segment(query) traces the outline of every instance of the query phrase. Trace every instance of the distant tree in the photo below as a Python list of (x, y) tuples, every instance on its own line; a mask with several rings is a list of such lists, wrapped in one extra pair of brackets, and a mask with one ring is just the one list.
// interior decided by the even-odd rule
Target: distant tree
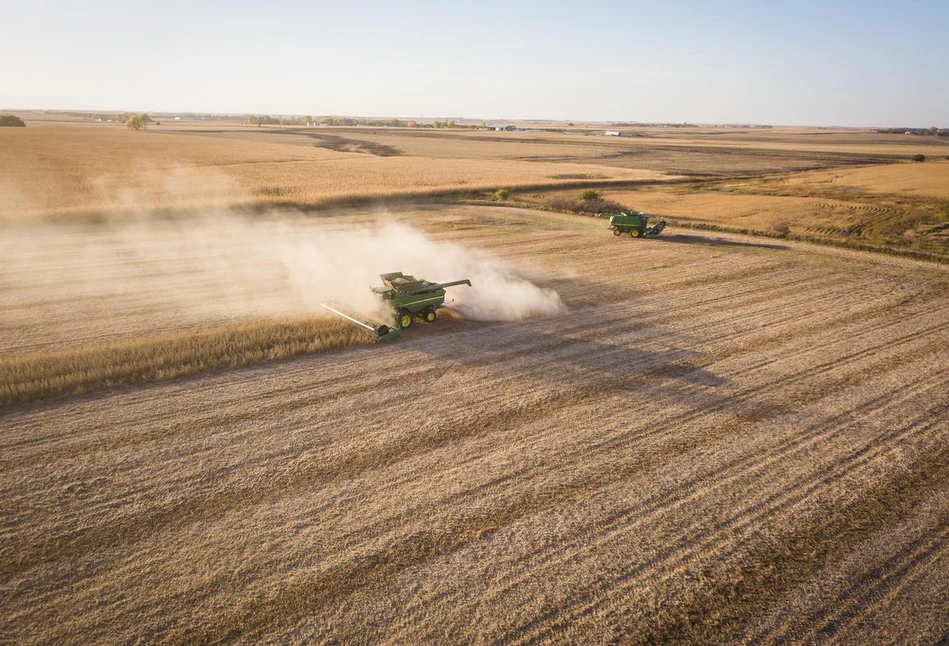
[(922, 154), (916, 154), (911, 157), (913, 162), (919, 162), (917, 163), (925, 162), (926, 157)]
[(25, 124), (21, 118), (15, 115), (11, 114), (0, 115), (0, 127), (25, 127)]
[(578, 197), (578, 201), (584, 202), (596, 200), (599, 200), (601, 196), (600, 192), (592, 189), (588, 189), (581, 192)]
[(498, 201), (504, 201), (508, 200), (510, 196), (510, 192), (506, 189), (500, 189), (495, 192), (495, 196)]
[(259, 126), (264, 125), (280, 125), (281, 121), (277, 119), (268, 115), (252, 115), (248, 117), (248, 123), (250, 124)]
[(772, 224), (770, 228), (773, 233), (780, 237), (787, 237), (790, 233), (790, 223), (787, 221), (779, 221)]
[(146, 122), (145, 117), (148, 115), (136, 114), (132, 114), (126, 119), (125, 124), (126, 128), (133, 130), (140, 130), (146, 128)]

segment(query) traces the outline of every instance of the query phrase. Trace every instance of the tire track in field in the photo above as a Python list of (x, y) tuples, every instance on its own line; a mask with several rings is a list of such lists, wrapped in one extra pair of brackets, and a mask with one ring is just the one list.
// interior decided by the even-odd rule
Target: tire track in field
[(746, 557), (735, 590), (711, 589), (702, 597), (695, 595), (694, 603), (682, 609), (679, 616), (674, 616), (659, 624), (646, 626), (634, 640), (643, 643), (668, 643), (674, 641), (718, 641), (713, 637), (725, 630), (729, 622), (736, 623), (743, 617), (751, 616), (761, 596), (773, 596), (807, 578), (820, 567), (826, 555), (838, 551), (871, 530), (881, 531), (895, 524), (925, 498), (931, 489), (949, 483), (949, 448), (945, 444), (940, 448), (922, 457), (913, 471), (882, 478), (839, 512), (823, 522), (819, 520), (813, 524), (793, 526), (781, 543), (761, 546)]
[[(648, 455), (641, 460), (625, 465), (612, 468), (613, 479), (622, 479), (628, 475), (639, 475), (649, 470), (649, 465), (661, 463), (661, 459), (672, 457), (682, 453), (681, 447), (697, 451), (714, 442), (736, 434), (751, 424), (756, 424), (784, 413), (784, 408), (765, 405), (748, 414), (739, 415), (739, 423), (732, 428), (725, 427), (722, 433), (706, 434), (702, 438), (686, 437), (663, 446), (671, 449)], [(637, 433), (625, 432), (614, 438), (605, 438), (600, 442), (585, 445), (583, 456), (576, 453), (564, 453), (562, 464), (554, 463), (551, 468), (566, 468), (571, 464), (596, 459), (610, 455), (624, 445), (642, 441), (650, 433), (647, 429)], [(659, 426), (681, 426), (690, 421), (695, 421), (695, 417), (683, 416), (677, 419), (666, 421)], [(465, 492), (445, 500), (443, 504), (452, 505), (461, 503), (465, 496)], [(824, 398), (836, 392), (838, 388), (828, 387), (820, 389)], [(895, 369), (899, 364), (887, 364), (885, 370)], [(886, 394), (880, 401), (892, 398)], [(721, 474), (716, 473), (711, 477), (720, 478)], [(770, 388), (765, 384), (764, 389)], [(589, 543), (589, 538), (584, 540)]]
[[(698, 555), (715, 553), (715, 547), (724, 544), (720, 537), (739, 535), (745, 529), (782, 514), (790, 515), (794, 508), (829, 486), (846, 478), (852, 478), (875, 459), (885, 454), (907, 436), (921, 431), (913, 426), (919, 421), (915, 420), (909, 427), (883, 436), (881, 444), (868, 443), (861, 449), (845, 457), (825, 475), (818, 479), (804, 479), (788, 482), (786, 486), (737, 514), (727, 522), (718, 524), (704, 533), (699, 533), (700, 525), (682, 527), (683, 534), (702, 536), (662, 551), (654, 558), (606, 585), (579, 596), (588, 602), (567, 610), (560, 606), (548, 616), (543, 614), (536, 618), (536, 624), (519, 629), (519, 637), (512, 642), (518, 644), (534, 644), (542, 642), (554, 632), (575, 624), (581, 617), (590, 616), (616, 596), (621, 596), (627, 591), (640, 585), (643, 579), (658, 574), (652, 571), (660, 568), (674, 572)], [(933, 422), (922, 430), (938, 437), (938, 426)], [(706, 495), (720, 488), (718, 483), (713, 487), (700, 493)], [(729, 546), (731, 553), (739, 551), (741, 544)], [(949, 413), (949, 408), (944, 408), (943, 414)]]
[[(403, 628), (405, 624), (412, 625), (413, 620), (412, 617), (404, 615), (400, 615), (404, 621)], [(427, 603), (426, 605), (427, 607), (431, 607), (431, 603)], [(585, 537), (584, 544), (588, 544), (588, 542)], [(486, 601), (484, 597), (481, 598), (482, 602)], [(396, 638), (397, 641), (403, 637), (404, 637), (404, 635), (401, 637)], [(646, 476), (641, 473), (639, 474), (644, 476), (645, 477)], [(705, 477), (701, 479), (704, 481)], [(638, 509), (636, 513), (639, 513)], [(880, 399), (886, 399), (884, 398), (886, 397), (882, 398)], [(390, 631), (390, 636), (392, 636)], [(512, 568), (515, 569), (519, 569), (517, 568)], [(648, 469), (647, 472), (648, 474)], [(555, 506), (557, 505), (552, 505)]]
[(949, 518), (944, 518), (935, 535), (922, 536), (881, 564), (864, 573), (862, 577), (846, 590), (839, 606), (834, 608), (823, 608), (807, 617), (799, 626), (788, 624), (769, 634), (756, 636), (757, 643), (785, 643), (789, 641), (800, 643), (816, 643), (826, 641), (844, 629), (868, 610), (875, 599), (879, 604), (887, 597), (891, 598), (899, 593), (899, 589), (933, 562), (944, 552), (949, 541)]

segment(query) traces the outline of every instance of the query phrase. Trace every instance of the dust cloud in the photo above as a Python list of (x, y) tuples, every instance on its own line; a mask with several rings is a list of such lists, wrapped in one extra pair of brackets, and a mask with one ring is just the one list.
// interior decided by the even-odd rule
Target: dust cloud
[(556, 291), (537, 286), (485, 252), (434, 240), (421, 231), (400, 223), (384, 222), (374, 227), (327, 232), (319, 232), (293, 243), (281, 253), (285, 266), (303, 293), (316, 300), (335, 299), (367, 313), (377, 304), (367, 286), (381, 284), (379, 274), (398, 271), (434, 282), (445, 282), (463, 279), (470, 279), (473, 285), (448, 288), (445, 304), (471, 319), (485, 321), (512, 321), (538, 316), (553, 316), (566, 310)]
[(391, 321), (393, 315), (371, 292), (369, 287), (381, 285), (379, 274), (398, 270), (436, 283), (468, 278), (474, 285), (449, 288), (446, 304), (467, 318), (485, 321), (504, 321), (558, 314), (566, 309), (555, 291), (537, 286), (488, 253), (436, 240), (413, 228), (384, 218), (368, 226), (347, 225), (330, 217), (314, 218), (290, 211), (244, 216), (213, 209), (194, 217), (139, 216), (108, 219), (100, 223), (28, 222), (0, 226), (0, 252), (6, 260), (0, 272), (0, 304), (5, 312), (0, 324), (25, 323), (30, 316), (43, 316), (45, 302), (75, 302), (74, 313), (99, 314), (79, 336), (89, 336), (123, 320), (152, 316), (156, 327), (172, 324), (188, 325), (210, 320), (237, 320), (249, 318), (324, 315), (320, 302), (338, 301), (364, 314)]

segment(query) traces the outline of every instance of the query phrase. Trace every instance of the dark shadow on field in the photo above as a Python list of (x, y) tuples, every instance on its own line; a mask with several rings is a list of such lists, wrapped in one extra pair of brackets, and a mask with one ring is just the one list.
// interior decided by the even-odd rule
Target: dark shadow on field
[[(562, 319), (552, 318), (520, 322), (498, 323), (456, 322), (455, 330), (463, 334), (417, 337), (406, 348), (429, 355), (433, 361), (470, 367), (498, 367), (504, 370), (520, 370), (526, 378), (549, 382), (552, 387), (561, 387), (566, 384), (593, 390), (634, 392), (650, 382), (663, 382), (663, 395), (686, 401), (719, 397), (706, 391), (710, 388), (717, 388), (727, 383), (725, 379), (701, 367), (702, 354), (688, 349), (650, 350), (628, 346), (628, 339), (635, 338), (636, 323), (628, 321), (615, 322), (615, 327), (605, 320), (603, 330), (605, 337), (611, 329), (619, 336), (627, 340), (627, 346), (598, 339), (580, 338), (556, 331), (544, 330), (545, 326), (555, 328)], [(666, 343), (673, 338), (671, 334), (653, 334), (648, 335), (649, 344)]]
[(659, 239), (665, 242), (679, 244), (715, 246), (745, 247), (769, 249), (786, 250), (790, 248), (788, 245), (768, 243), (744, 242), (718, 238), (687, 234), (661, 235)]

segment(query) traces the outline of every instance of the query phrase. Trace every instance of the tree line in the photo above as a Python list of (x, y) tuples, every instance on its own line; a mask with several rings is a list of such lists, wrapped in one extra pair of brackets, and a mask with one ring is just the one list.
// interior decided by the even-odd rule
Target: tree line
[(25, 124), (21, 118), (16, 115), (10, 114), (2, 114), (0, 117), (0, 127), (25, 127)]
[(417, 128), (462, 128), (473, 129), (483, 127), (483, 125), (459, 125), (453, 120), (422, 122), (394, 118), (390, 119), (378, 119), (343, 117), (313, 117), (308, 115), (301, 117), (278, 118), (268, 115), (247, 115), (246, 123), (259, 126), (265, 125), (302, 126), (310, 124), (318, 124), (322, 126), (351, 126)]

